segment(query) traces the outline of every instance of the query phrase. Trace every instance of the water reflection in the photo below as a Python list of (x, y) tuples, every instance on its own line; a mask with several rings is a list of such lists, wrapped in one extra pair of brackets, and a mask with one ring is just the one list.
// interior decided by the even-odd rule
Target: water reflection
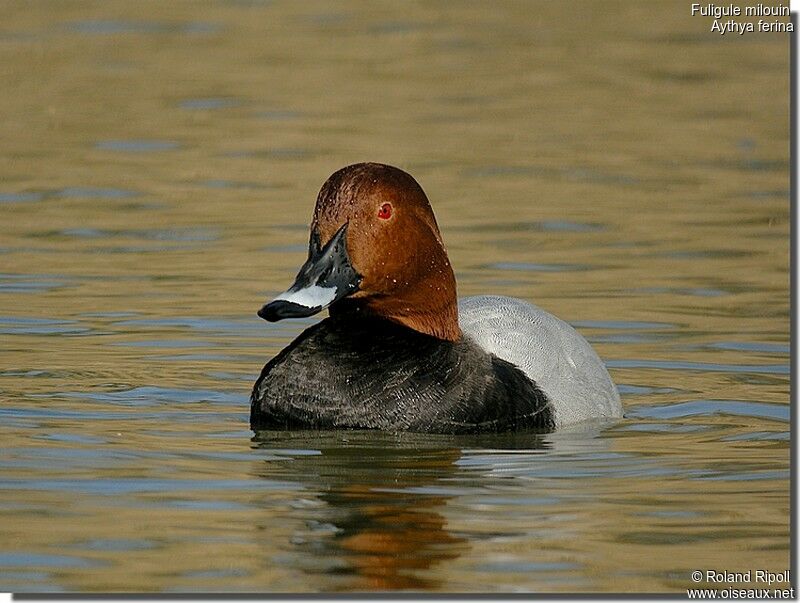
[[(289, 561), (311, 574), (327, 574), (340, 579), (331, 590), (437, 590), (447, 578), (436, 571), (442, 562), (454, 560), (471, 550), (469, 541), (475, 535), (450, 528), (445, 507), (458, 497), (483, 491), (500, 473), (506, 479), (523, 474), (529, 478), (539, 472), (552, 478), (553, 467), (547, 468), (546, 454), (578, 454), (606, 449), (606, 441), (598, 437), (600, 426), (594, 425), (578, 434), (496, 434), (473, 436), (452, 436), (366, 432), (258, 432), (253, 440), (256, 449), (272, 454), (256, 469), (257, 476), (269, 480), (299, 478), (303, 496), (294, 502), (291, 516), (297, 523), (289, 543), (293, 553)], [(496, 504), (497, 493), (491, 486), (485, 494)], [(264, 522), (259, 529), (269, 536), (269, 522)], [(264, 544), (267, 550), (275, 548), (275, 541)], [(553, 502), (541, 493), (546, 504)]]
[[(325, 507), (300, 502), (296, 509), (306, 529), (294, 533), (292, 544), (317, 562), (306, 568), (309, 573), (330, 572), (349, 578), (342, 589), (412, 589), (436, 589), (442, 580), (432, 572), (441, 561), (457, 558), (467, 547), (466, 540), (449, 532), (442, 508), (453, 496), (436, 488), (437, 484), (456, 473), (461, 451), (454, 447), (432, 447), (425, 437), (412, 434), (397, 435), (356, 432), (341, 434), (290, 434), (262, 431), (254, 439), (260, 449), (290, 448), (317, 449), (320, 455), (301, 455), (293, 457), (292, 471)], [(267, 459), (259, 468), (258, 475), (271, 480), (284, 473), (286, 464)], [(333, 559), (342, 565), (333, 568), (324, 563)]]

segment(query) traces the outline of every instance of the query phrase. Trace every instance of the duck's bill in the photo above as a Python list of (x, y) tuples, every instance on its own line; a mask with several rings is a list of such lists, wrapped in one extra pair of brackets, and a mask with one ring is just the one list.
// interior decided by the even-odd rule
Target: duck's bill
[(316, 232), (312, 232), (309, 248), (309, 257), (300, 270), (294, 283), (289, 289), (261, 308), (257, 313), (261, 318), (272, 322), (287, 318), (307, 317), (317, 313), (339, 300), (358, 291), (361, 277), (353, 267), (347, 253), (346, 241), (347, 223), (345, 223), (324, 247), (320, 246), (319, 236)]
[(295, 289), (295, 285), (261, 308), (258, 312), (258, 316), (268, 321), (274, 322), (286, 318), (293, 318), (306, 317), (318, 313), (336, 300), (336, 289), (313, 285), (309, 287)]

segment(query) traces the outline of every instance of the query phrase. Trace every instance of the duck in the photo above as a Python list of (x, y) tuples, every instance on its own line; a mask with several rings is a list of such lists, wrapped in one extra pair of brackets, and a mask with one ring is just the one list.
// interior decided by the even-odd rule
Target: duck
[(328, 317), (309, 327), (265, 365), (252, 390), (250, 424), (253, 431), (350, 429), (452, 434), (524, 431), (546, 432), (584, 421), (617, 419), (623, 415), (620, 395), (602, 360), (583, 336), (567, 323), (528, 301), (499, 295), (481, 295), (458, 299), (455, 275), (428, 197), (413, 176), (396, 167), (378, 163), (359, 163), (342, 168), (331, 175), (320, 189), (311, 221), (308, 254), (291, 287), (258, 309), (257, 315), (268, 322), (313, 316), (327, 308)]

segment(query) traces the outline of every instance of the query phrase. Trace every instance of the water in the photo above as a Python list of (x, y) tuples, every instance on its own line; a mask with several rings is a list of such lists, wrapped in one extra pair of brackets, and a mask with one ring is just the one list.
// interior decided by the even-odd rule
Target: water
[[(343, 591), (382, 589), (471, 592), (685, 592), (694, 569), (784, 571), (789, 557), (788, 39), (780, 35), (717, 36), (681, 2), (615, 3), (474, 3), (378, 4), (306, 2), (8, 4), (0, 31), (0, 111), (0, 508), (0, 591)], [(595, 345), (619, 385), (627, 415), (621, 422), (534, 436), (456, 437), (377, 433), (252, 433), (248, 427), (248, 392), (264, 363), (315, 319), (267, 324), (254, 315), (265, 299), (288, 286), (305, 255), (307, 227), (317, 189), (332, 171), (361, 159), (393, 163), (415, 174), (432, 200), (463, 294), (496, 293), (529, 299), (571, 322)]]

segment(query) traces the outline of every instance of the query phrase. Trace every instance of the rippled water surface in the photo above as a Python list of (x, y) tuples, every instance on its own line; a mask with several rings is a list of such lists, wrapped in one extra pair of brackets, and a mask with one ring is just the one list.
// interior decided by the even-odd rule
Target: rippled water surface
[[(692, 569), (784, 571), (789, 557), (789, 312), (788, 39), (777, 34), (720, 37), (680, 2), (491, 3), (231, 2), (210, 3), (106, 2), (5, 3), (0, 31), (0, 388), (0, 591), (340, 591), (392, 589), (469, 592), (685, 592)], [(264, 299), (287, 287), (304, 258), (308, 223), (318, 187), (338, 167), (365, 159), (397, 164), (416, 176), (432, 200), (463, 294), (496, 293), (529, 299), (576, 325), (605, 359), (624, 399), (625, 420), (542, 435), (456, 437), (356, 432), (252, 434), (248, 425), (248, 393), (264, 362), (315, 319), (266, 324), (254, 315)]]

